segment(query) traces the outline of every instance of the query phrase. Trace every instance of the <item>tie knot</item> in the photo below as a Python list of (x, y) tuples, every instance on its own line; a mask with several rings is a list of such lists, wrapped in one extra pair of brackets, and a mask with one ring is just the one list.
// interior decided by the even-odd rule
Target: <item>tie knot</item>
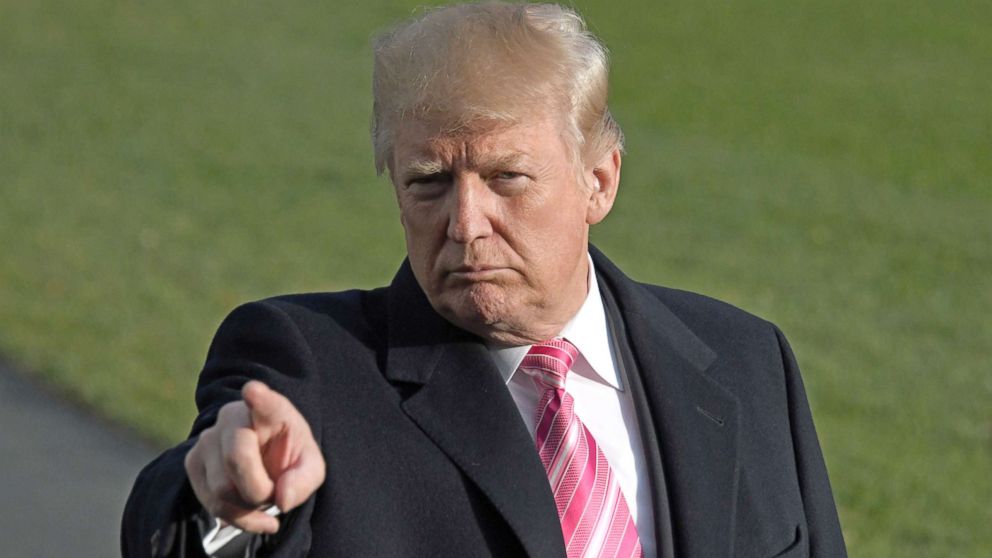
[(544, 342), (531, 347), (521, 363), (520, 369), (548, 388), (557, 389), (564, 388), (566, 376), (578, 355), (578, 349), (566, 339), (558, 337)]

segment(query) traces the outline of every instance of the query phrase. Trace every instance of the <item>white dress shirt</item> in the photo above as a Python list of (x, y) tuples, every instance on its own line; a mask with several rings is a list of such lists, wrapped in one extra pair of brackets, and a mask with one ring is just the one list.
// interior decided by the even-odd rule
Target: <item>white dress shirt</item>
[[(565, 391), (573, 397), (575, 412), (599, 445), (617, 478), (638, 532), (645, 558), (656, 556), (651, 487), (632, 396), (619, 377), (615, 350), (612, 346), (604, 307), (590, 257), (587, 297), (579, 311), (559, 334), (576, 346), (580, 353), (566, 379)], [(505, 347), (490, 346), (489, 350), (531, 435), (535, 437), (537, 405), (542, 394), (531, 378), (516, 371), (531, 346)]]

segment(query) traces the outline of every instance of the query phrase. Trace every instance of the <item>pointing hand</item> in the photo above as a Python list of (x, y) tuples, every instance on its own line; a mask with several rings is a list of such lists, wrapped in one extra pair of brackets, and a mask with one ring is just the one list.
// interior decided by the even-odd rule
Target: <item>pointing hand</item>
[(185, 458), (185, 467), (195, 495), (208, 513), (243, 530), (260, 533), (276, 533), (280, 521), (261, 510), (274, 503), (283, 513), (289, 511), (307, 500), (325, 480), (325, 462), (306, 420), (290, 401), (261, 382), (249, 381), (242, 389), (242, 400), (229, 403), (222, 407), (213, 426), (203, 431)]

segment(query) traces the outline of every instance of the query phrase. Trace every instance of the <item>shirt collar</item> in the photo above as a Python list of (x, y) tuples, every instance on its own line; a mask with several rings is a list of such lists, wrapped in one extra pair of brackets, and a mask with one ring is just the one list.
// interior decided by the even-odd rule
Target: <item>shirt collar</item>
[[(591, 257), (590, 256), (587, 282), (588, 286), (586, 299), (575, 316), (565, 326), (558, 335), (567, 339), (576, 346), (580, 353), (579, 360), (584, 359), (592, 372), (593, 379), (607, 384), (616, 389), (620, 389), (620, 383), (613, 361), (605, 312)], [(488, 345), (489, 351), (506, 383), (508, 384), (531, 346), (499, 347)], [(573, 369), (579, 366), (578, 361)]]

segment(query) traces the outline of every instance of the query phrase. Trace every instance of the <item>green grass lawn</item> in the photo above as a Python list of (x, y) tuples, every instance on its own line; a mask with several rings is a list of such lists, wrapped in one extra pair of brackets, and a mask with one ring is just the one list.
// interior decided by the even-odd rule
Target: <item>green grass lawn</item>
[[(595, 241), (635, 278), (710, 293), (781, 324), (796, 349), (806, 380), (852, 556), (988, 556), (992, 554), (992, 185), (992, 3), (976, 1), (779, 2), (575, 2), (614, 52), (613, 104), (629, 138), (620, 199), (614, 213), (594, 234)], [(333, 3), (142, 2), (17, 0), (0, 6), (0, 352), (70, 395), (163, 444), (182, 439), (193, 415), (192, 389), (210, 337), (225, 313), (239, 302), (282, 292), (375, 286), (387, 282), (403, 256), (402, 238), (388, 182), (375, 178), (368, 138), (370, 35), (413, 11), (413, 2), (383, 2), (374, 7), (342, 8)]]

